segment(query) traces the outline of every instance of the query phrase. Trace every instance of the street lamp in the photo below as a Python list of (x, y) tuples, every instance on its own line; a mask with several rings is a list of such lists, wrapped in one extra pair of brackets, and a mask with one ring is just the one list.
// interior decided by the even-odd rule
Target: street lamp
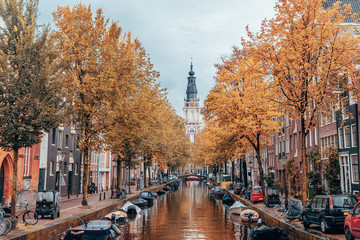
[(60, 151), (58, 152), (57, 161), (58, 159), (59, 172), (57, 186), (59, 193), (60, 197), (61, 195), (60, 181), (61, 179), (61, 164), (64, 160), (66, 155), (66, 152), (64, 151)]

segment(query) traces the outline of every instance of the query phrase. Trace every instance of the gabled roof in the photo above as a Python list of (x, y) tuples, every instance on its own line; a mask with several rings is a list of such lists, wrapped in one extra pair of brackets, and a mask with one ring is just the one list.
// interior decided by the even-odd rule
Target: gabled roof
[[(356, 19), (359, 19), (360, 17), (360, 0), (327, 0), (323, 3), (323, 7), (326, 9), (330, 7), (335, 3), (339, 1), (341, 2), (341, 6), (343, 6), (343, 4), (350, 4), (352, 8), (352, 12), (355, 13), (357, 13)], [(344, 21), (348, 23), (353, 21), (352, 20), (347, 18), (347, 19)]]

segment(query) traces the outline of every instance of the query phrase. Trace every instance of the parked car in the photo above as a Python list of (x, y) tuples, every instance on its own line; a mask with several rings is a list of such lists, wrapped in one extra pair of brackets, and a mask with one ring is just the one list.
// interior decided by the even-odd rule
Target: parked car
[(269, 207), (271, 205), (278, 204), (282, 203), (280, 202), (279, 191), (278, 187), (267, 187), (266, 190), (266, 197), (267, 195), (266, 202), (266, 206)]
[(252, 186), (248, 186), (245, 191), (245, 199), (249, 199), (250, 201), (250, 195), (252, 188)]
[(55, 219), (55, 217), (60, 217), (60, 196), (59, 192), (55, 191), (49, 191), (43, 190), (45, 191), (39, 191), (37, 195), (35, 212), (40, 216), (41, 215), (43, 219), (45, 214), (46, 215), (50, 215), (51, 219)]
[(344, 227), (345, 218), (354, 207), (358, 201), (355, 195), (350, 194), (342, 195), (318, 195), (314, 197), (310, 203), (305, 205), (303, 212), (303, 225), (306, 230), (310, 224), (315, 224), (320, 225), (320, 228), (323, 233), (326, 233), (329, 228), (338, 227)]
[(344, 229), (345, 235), (347, 240), (352, 240), (355, 238), (360, 238), (360, 203), (359, 205), (360, 202), (358, 202), (351, 212), (350, 210), (349, 212), (350, 213), (346, 216), (344, 225)]
[(263, 201), (264, 198), (262, 190), (260, 186), (256, 186), (252, 188), (250, 195), (250, 199), (252, 203), (257, 203), (255, 202)]

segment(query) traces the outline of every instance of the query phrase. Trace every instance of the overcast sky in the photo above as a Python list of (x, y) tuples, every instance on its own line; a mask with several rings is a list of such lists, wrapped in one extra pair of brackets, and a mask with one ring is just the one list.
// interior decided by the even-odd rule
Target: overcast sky
[(56, 9), (57, 5), (62, 6), (68, 5), (72, 6), (81, 2), (85, 4), (91, 4), (93, 10), (102, 8), (105, 16), (113, 20), (119, 21), (119, 25), (126, 31), (130, 31), (133, 37), (138, 38), (148, 53), (154, 66), (160, 73), (159, 81), (163, 87), (168, 89), (168, 98), (179, 115), (183, 117), (183, 107), (186, 90), (188, 73), (190, 69), (191, 56), (193, 56), (193, 62), (198, 92), (201, 102), (203, 102), (214, 83), (215, 68), (214, 64), (221, 62), (221, 57), (230, 55), (232, 46), (239, 45), (241, 36), (246, 36), (245, 28), (248, 24), (252, 30), (258, 30), (261, 22), (265, 18), (271, 18), (274, 14), (273, 6), (276, 0), (101, 0), (84, 0), (80, 1), (74, 0), (40, 0), (39, 11), (39, 23), (52, 23), (52, 12)]

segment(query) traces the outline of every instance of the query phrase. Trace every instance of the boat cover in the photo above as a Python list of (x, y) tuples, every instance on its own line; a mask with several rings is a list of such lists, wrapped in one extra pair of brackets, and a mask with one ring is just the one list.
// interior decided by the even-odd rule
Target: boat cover
[(297, 202), (295, 201), (290, 203), (289, 209), (286, 213), (286, 217), (293, 220), (296, 219), (300, 219), (302, 214), (303, 208), (301, 202)]
[(137, 215), (141, 210), (139, 207), (128, 201), (128, 202), (124, 204), (124, 206), (120, 209), (126, 212), (128, 212), (128, 209), (131, 208), (135, 208)]
[(248, 208), (248, 207), (239, 201), (236, 201), (230, 208), (230, 209), (243, 208)]

